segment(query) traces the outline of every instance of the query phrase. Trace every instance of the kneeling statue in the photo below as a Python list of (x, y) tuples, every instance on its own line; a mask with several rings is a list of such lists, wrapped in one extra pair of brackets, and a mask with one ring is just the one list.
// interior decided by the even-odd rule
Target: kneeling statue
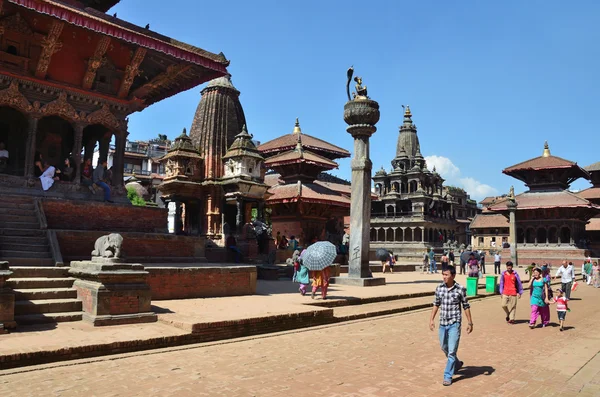
[(122, 235), (115, 233), (111, 233), (111, 234), (99, 237), (95, 242), (94, 249), (91, 253), (92, 257), (116, 258), (120, 258), (121, 251), (121, 247), (123, 240)]

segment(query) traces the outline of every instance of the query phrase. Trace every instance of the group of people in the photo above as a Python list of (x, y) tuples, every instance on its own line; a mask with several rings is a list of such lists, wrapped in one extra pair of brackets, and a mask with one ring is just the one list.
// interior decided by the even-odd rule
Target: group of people
[[(452, 378), (463, 366), (463, 362), (458, 359), (457, 354), (461, 334), (462, 310), (467, 318), (466, 332), (471, 333), (473, 329), (473, 322), (466, 294), (466, 289), (455, 281), (456, 270), (453, 265), (449, 264), (442, 268), (443, 282), (436, 288), (434, 298), (433, 307), (430, 318), (430, 330), (434, 330), (435, 326), (434, 322), (438, 312), (440, 313), (439, 328), (439, 339), (441, 348), (447, 358), (442, 385), (449, 387), (452, 383)], [(569, 304), (571, 293), (576, 287), (576, 281), (574, 267), (571, 262), (563, 261), (552, 278), (549, 264), (538, 266), (533, 262), (531, 269), (531, 276), (527, 286), (529, 290), (531, 314), (528, 325), (532, 329), (536, 328), (537, 319), (541, 318), (541, 327), (546, 327), (550, 321), (550, 305), (555, 304), (560, 332), (564, 331), (564, 326), (567, 313), (571, 311)], [(506, 316), (505, 320), (507, 324), (515, 324), (516, 310), (518, 301), (524, 293), (524, 287), (519, 275), (515, 270), (512, 261), (507, 261), (505, 270), (500, 275), (499, 291), (501, 295), (501, 306)], [(594, 285), (600, 275), (597, 262), (593, 262), (588, 258), (584, 264), (584, 274), (588, 280), (593, 280), (589, 285)], [(560, 278), (561, 287), (553, 290), (551, 286), (551, 281)]]
[(302, 264), (302, 255), (305, 253), (306, 249), (302, 250), (302, 252), (295, 250), (292, 257), (294, 272), (292, 280), (299, 284), (299, 293), (303, 296), (307, 293), (306, 288), (308, 284), (310, 284), (312, 278), (312, 287), (311, 298), (314, 299), (318, 290), (321, 289), (321, 296), (323, 300), (327, 299), (327, 292), (329, 284), (330, 275), (330, 268), (326, 267), (319, 271), (312, 271)]
[(288, 240), (285, 235), (281, 235), (281, 232), (278, 231), (276, 234), (275, 241), (276, 248), (282, 250), (289, 249), (293, 251), (297, 250), (299, 246), (299, 242), (295, 237), (294, 235), (290, 236), (290, 239)]
[(584, 262), (582, 266), (582, 276), (583, 280), (587, 285), (591, 285), (596, 288), (600, 288), (600, 269), (597, 261), (592, 262), (592, 258), (587, 258)]
[[(437, 262), (435, 258), (435, 253), (433, 248), (429, 248), (425, 253), (423, 257), (422, 273), (433, 274), (439, 273), (438, 272)], [(443, 269), (450, 265), (454, 266), (455, 261), (455, 257), (454, 250), (450, 249), (449, 251), (444, 251), (440, 259), (441, 264), (441, 268)]]
[[(94, 169), (92, 165), (92, 160), (88, 157), (81, 166), (81, 184), (88, 187), (92, 194), (96, 194), (98, 190), (104, 191), (104, 201), (112, 204), (110, 184), (112, 179), (112, 170), (107, 169), (107, 160), (101, 161), (99, 165)], [(66, 158), (62, 166), (57, 169), (44, 160), (42, 153), (36, 153), (35, 168), (35, 175), (40, 179), (43, 191), (47, 191), (53, 186), (54, 182), (60, 180), (70, 182), (74, 180), (76, 173), (70, 158)]]

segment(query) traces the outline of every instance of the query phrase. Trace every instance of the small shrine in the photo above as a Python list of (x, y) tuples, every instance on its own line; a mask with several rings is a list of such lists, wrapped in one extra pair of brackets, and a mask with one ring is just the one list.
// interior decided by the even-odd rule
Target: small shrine
[(269, 186), (264, 183), (265, 170), (264, 165), (264, 158), (260, 153), (252, 140), (253, 136), (248, 133), (245, 124), (241, 132), (236, 136), (234, 141), (222, 158), (224, 167), (222, 181), (222, 185), (225, 195), (225, 206), (224, 213), (226, 225), (229, 225), (230, 231), (239, 234), (243, 225), (252, 220), (252, 209), (256, 206), (256, 216), (258, 220), (264, 221), (264, 211), (265, 197), (268, 197), (267, 191)]
[(174, 228), (176, 234), (184, 233), (194, 235), (200, 235), (202, 228), (201, 221), (202, 209), (199, 199), (201, 197), (202, 167), (203, 159), (198, 150), (194, 146), (184, 127), (182, 134), (176, 138), (167, 154), (159, 160), (165, 165), (166, 175), (159, 189), (162, 193), (163, 200), (168, 203), (173, 203), (175, 215)]

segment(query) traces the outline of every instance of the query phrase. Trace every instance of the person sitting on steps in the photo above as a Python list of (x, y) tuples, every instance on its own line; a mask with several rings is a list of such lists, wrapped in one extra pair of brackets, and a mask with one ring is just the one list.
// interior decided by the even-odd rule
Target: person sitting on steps
[(95, 169), (93, 175), (93, 179), (94, 185), (103, 189), (104, 193), (104, 202), (114, 203), (111, 199), (111, 190), (105, 179), (105, 173), (107, 165), (107, 161), (103, 160)]

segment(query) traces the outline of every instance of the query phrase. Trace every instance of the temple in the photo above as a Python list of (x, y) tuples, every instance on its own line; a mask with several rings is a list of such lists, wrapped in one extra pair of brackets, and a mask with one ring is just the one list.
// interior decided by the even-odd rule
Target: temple
[[(584, 168), (590, 175), (590, 181), (593, 186), (577, 193), (578, 196), (589, 201), (594, 204), (600, 206), (600, 161)], [(595, 256), (600, 256), (600, 213), (594, 217), (590, 219), (586, 226), (586, 234), (583, 242), (584, 248), (590, 249)]]
[[(521, 263), (538, 262), (558, 263), (564, 259), (578, 261), (587, 253), (585, 248), (586, 226), (591, 219), (600, 214), (600, 206), (586, 199), (586, 191), (575, 194), (568, 190), (572, 182), (580, 178), (590, 180), (590, 173), (573, 162), (551, 154), (549, 146), (546, 141), (542, 155), (504, 169), (503, 173), (513, 177), (525, 183), (529, 190), (515, 196), (516, 208), (516, 239)], [(493, 243), (492, 237), (506, 241), (508, 228), (509, 196), (503, 196), (489, 202), (483, 212), (474, 219), (471, 225), (475, 247), (488, 248), (501, 246)]]
[[(154, 32), (148, 25), (143, 28), (104, 13), (118, 0), (2, 0), (0, 4), (0, 149), (3, 153), (0, 167), (0, 261), (9, 261), (18, 293), (14, 316), (17, 324), (78, 320), (82, 318), (82, 304), (89, 300), (73, 288), (73, 279), (68, 276), (68, 266), (72, 261), (88, 260), (98, 238), (109, 233), (120, 233), (123, 243), (124, 260), (130, 263), (205, 263), (205, 239), (200, 235), (205, 202), (197, 199), (205, 192), (185, 191), (172, 199), (187, 202), (188, 216), (180, 215), (182, 235), (168, 234), (167, 209), (148, 206), (133, 206), (126, 198), (123, 176), (136, 174), (142, 188), (144, 179), (153, 187), (162, 180), (161, 157), (177, 165), (168, 170), (168, 182), (185, 186), (188, 180), (204, 179), (203, 164), (211, 162), (211, 154), (200, 151), (184, 133), (166, 155), (167, 142), (137, 146), (128, 141), (128, 116), (168, 97), (226, 75), (229, 62), (222, 54), (215, 54)], [(104, 176), (111, 187), (112, 202), (104, 204), (102, 195), (93, 193), (93, 186), (84, 186), (83, 161), (95, 167), (110, 158), (110, 172)], [(50, 186), (43, 190), (38, 176), (50, 166), (66, 171)], [(244, 123), (232, 127), (231, 144)], [(209, 230), (219, 230), (219, 223), (208, 223)], [(218, 211), (210, 210), (209, 214), (215, 219), (221, 219)], [(153, 293), (153, 299), (166, 291), (157, 288)], [(222, 174), (224, 166), (220, 163), (213, 171)], [(46, 298), (40, 298), (37, 289), (43, 289)]]
[(376, 172), (373, 178), (377, 199), (372, 202), (370, 239), (372, 255), (377, 248), (385, 248), (393, 251), (405, 261), (417, 263), (421, 260), (424, 250), (429, 247), (440, 247), (450, 239), (458, 244), (466, 244), (470, 239), (468, 228), (471, 219), (477, 212), (476, 204), (463, 189), (444, 185), (444, 180), (434, 169), (430, 171), (422, 154), (416, 126), (413, 122), (410, 108), (406, 105), (403, 124), (400, 126), (395, 158), (391, 162), (392, 168), (389, 173), (382, 168)]
[(339, 167), (333, 159), (349, 157), (350, 153), (346, 150), (302, 132), (297, 119), (292, 133), (284, 135), (260, 145), (258, 149), (266, 159), (265, 167), (273, 172), (265, 177), (265, 183), (270, 186), (266, 203), (269, 209), (273, 233), (279, 233), (289, 238), (293, 235), (303, 246), (314, 240), (328, 240), (337, 245), (341, 244), (344, 230), (347, 226), (350, 212), (350, 187), (348, 183), (330, 177), (328, 182), (325, 172)]

